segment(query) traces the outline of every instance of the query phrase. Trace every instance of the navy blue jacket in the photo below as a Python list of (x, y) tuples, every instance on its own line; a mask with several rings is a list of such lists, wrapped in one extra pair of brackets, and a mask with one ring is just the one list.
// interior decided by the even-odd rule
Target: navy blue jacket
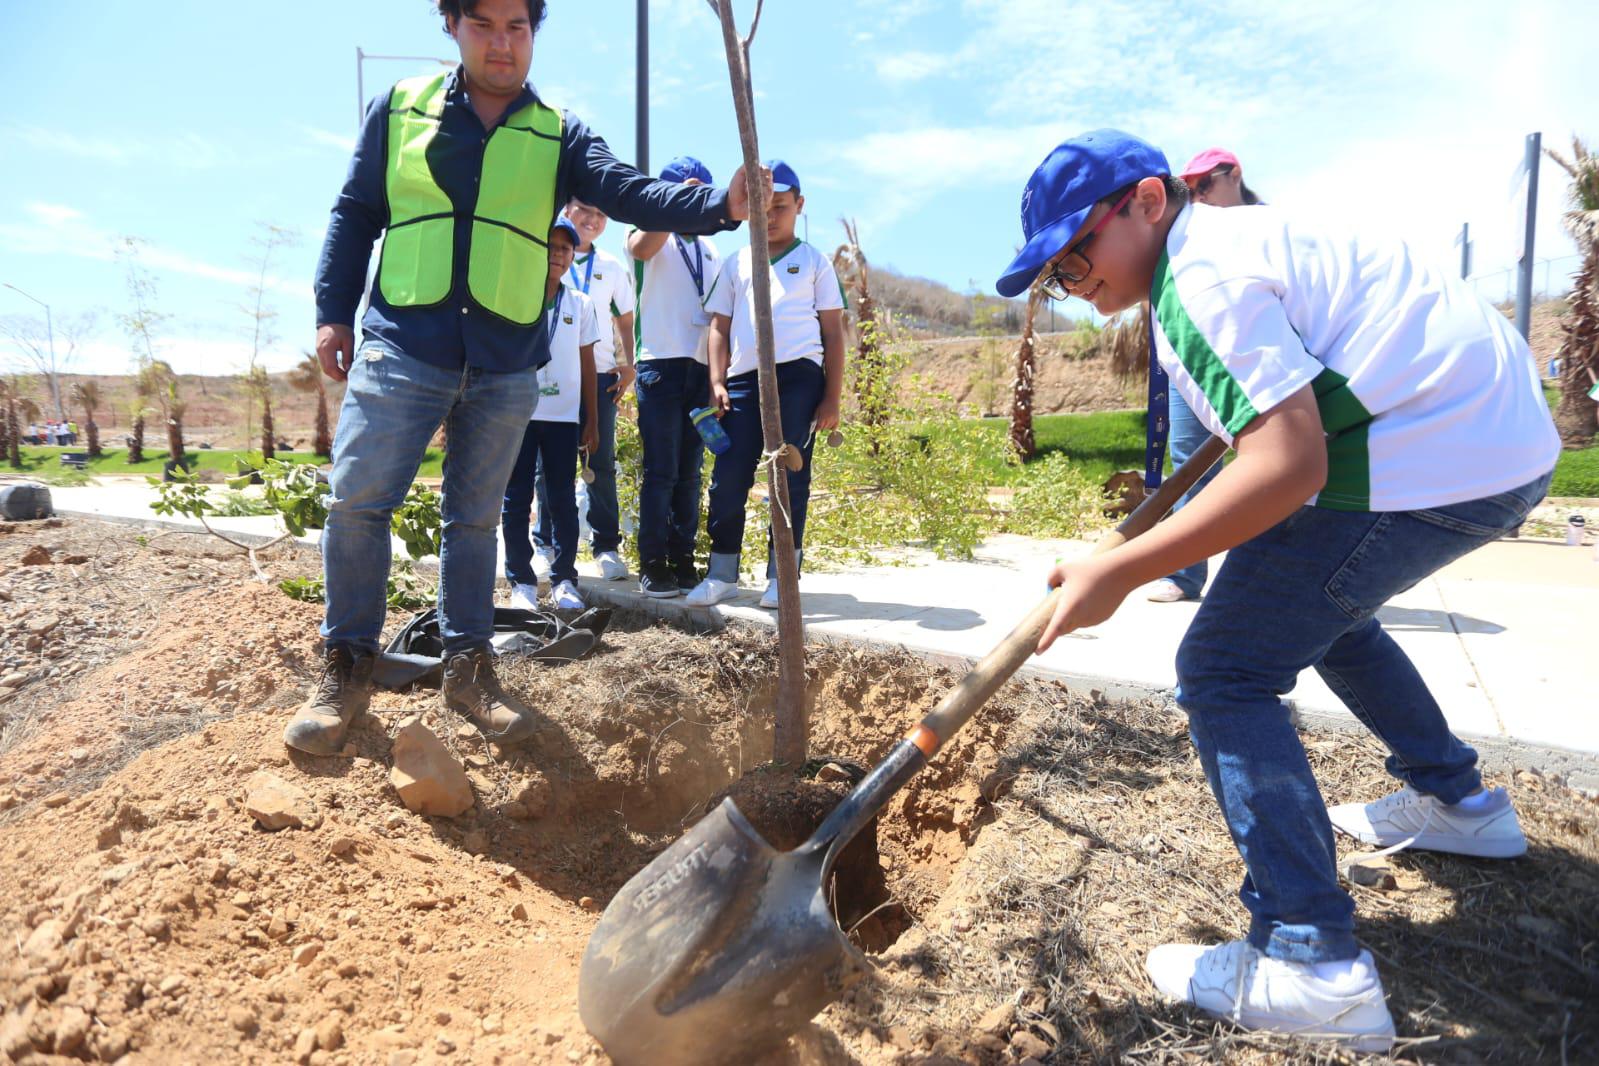
[[(550, 359), (544, 319), (523, 327), (488, 312), (465, 297), (471, 217), (488, 133), (469, 104), (460, 67), (446, 79), (446, 99), (439, 131), (427, 154), (436, 179), (457, 210), (451, 297), (438, 306), (396, 308), (386, 303), (374, 282), (363, 324), (364, 336), (402, 354), (445, 368), (475, 367), (494, 372), (514, 372), (542, 365)], [(654, 180), (615, 158), (605, 141), (567, 112), (556, 186), (557, 211), (574, 196), (603, 210), (613, 218), (649, 231), (707, 234), (738, 227), (728, 214), (726, 190)], [(373, 244), (390, 222), (385, 192), (389, 91), (371, 101), (342, 191), (333, 208), (314, 283), (318, 324), (351, 325), (365, 288)], [(500, 123), (537, 98), (526, 84), (520, 96), (506, 110)]]

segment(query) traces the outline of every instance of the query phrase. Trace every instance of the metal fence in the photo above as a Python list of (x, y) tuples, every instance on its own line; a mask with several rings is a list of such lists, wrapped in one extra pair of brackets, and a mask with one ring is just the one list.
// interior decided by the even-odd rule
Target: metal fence
[[(1559, 257), (1536, 259), (1533, 272), (1533, 299), (1537, 301), (1566, 295), (1572, 290), (1574, 278), (1581, 264), (1581, 257), (1578, 253)], [(1512, 302), (1515, 298), (1519, 265), (1512, 265), (1495, 271), (1473, 272), (1467, 278), (1479, 294), (1495, 303)]]

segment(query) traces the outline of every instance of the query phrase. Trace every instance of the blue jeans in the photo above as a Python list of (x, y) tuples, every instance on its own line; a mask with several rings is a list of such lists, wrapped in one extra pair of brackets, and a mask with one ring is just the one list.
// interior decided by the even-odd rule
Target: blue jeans
[(1247, 871), (1239, 896), (1252, 915), (1249, 942), (1271, 957), (1300, 962), (1338, 961), (1359, 954), (1353, 931), (1354, 902), (1338, 885), (1333, 830), (1298, 734), (1280, 697), (1291, 689), (1302, 669), (1312, 666), (1363, 724), (1389, 747), (1388, 771), (1403, 783), (1449, 804), (1480, 787), (1475, 752), (1452, 735), (1443, 714), (1413, 665), (1374, 617), (1384, 603), (1450, 562), (1516, 527), (1548, 489), (1547, 475), (1520, 488), (1479, 500), (1427, 510), (1370, 514), (1304, 507), (1278, 525), (1230, 551), (1178, 649), (1178, 702), (1188, 714), (1192, 741)]
[[(1169, 389), (1170, 450), (1174, 469), (1188, 459), (1211, 435), (1181, 396), (1175, 389)], [(1202, 560), (1168, 576), (1191, 599), (1200, 597), (1208, 576), (1208, 560)], [(1222, 465), (1219, 461), (1173, 506), (1172, 513), (1182, 508), (1220, 472)]]
[(538, 484), (541, 528), (547, 521), (552, 523), (555, 554), (550, 576), (553, 583), (576, 580), (578, 521), (574, 479), (577, 469), (580, 428), (577, 423), (533, 420), (527, 423), (514, 464), (505, 487), (500, 521), (506, 556), (506, 576), (512, 584), (537, 585), (537, 578), (532, 566), (533, 545), (530, 538), (529, 513)]
[[(619, 515), (615, 471), (615, 441), (616, 403), (609, 391), (616, 383), (616, 373), (598, 373), (597, 378), (597, 418), (598, 444), (596, 453), (589, 458), (589, 467), (596, 479), (587, 488), (587, 515), (592, 534), (591, 552), (596, 556), (603, 552), (619, 550), (620, 544)], [(545, 491), (544, 476), (541, 469), (537, 483), (538, 517), (532, 540), (540, 549), (554, 546), (554, 536)], [(587, 420), (587, 408), (581, 406), (578, 426)]]
[[(707, 526), (711, 542), (710, 577), (736, 582), (745, 526), (746, 504), (764, 449), (757, 371), (728, 378), (729, 409), (720, 420), (733, 446), (715, 460), (709, 497)], [(797, 555), (802, 549), (812, 470), (813, 435), (810, 427), (823, 396), (825, 379), (822, 367), (808, 359), (797, 359), (777, 365), (781, 429), (786, 443), (802, 446), (805, 462), (801, 470), (787, 472), (791, 526)], [(776, 568), (768, 529), (768, 578), (775, 576)]]
[(642, 453), (642, 480), (637, 541), (640, 558), (643, 562), (672, 561), (693, 556), (699, 525), (703, 444), (688, 412), (710, 402), (707, 368), (692, 358), (649, 359), (638, 364), (635, 390), (639, 403), (639, 425)]
[(328, 520), (322, 538), (326, 599), (325, 619), (320, 631), (327, 645), (376, 652), (385, 618), (391, 515), (409, 490), (434, 431), (444, 423), (448, 441), (443, 480), (443, 522), (438, 593), (441, 632), (447, 654), (488, 646), (493, 634), (493, 593), (498, 511), (520, 437), (538, 400), (536, 371), (497, 373), (476, 368), (444, 369), (367, 342), (359, 350), (349, 375), (334, 442)]

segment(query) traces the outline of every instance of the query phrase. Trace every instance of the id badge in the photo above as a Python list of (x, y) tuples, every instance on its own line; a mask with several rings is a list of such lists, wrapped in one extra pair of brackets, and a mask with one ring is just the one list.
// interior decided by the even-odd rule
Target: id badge
[(693, 316), (692, 323), (697, 328), (709, 327), (712, 323), (712, 315), (702, 308)]

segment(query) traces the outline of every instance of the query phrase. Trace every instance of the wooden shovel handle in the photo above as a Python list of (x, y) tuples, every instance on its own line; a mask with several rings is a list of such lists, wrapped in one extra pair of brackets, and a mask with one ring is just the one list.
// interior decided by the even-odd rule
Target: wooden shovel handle
[[(1034, 651), (1057, 605), (1060, 589), (1055, 589), (993, 650), (962, 679), (907, 737), (929, 757), (971, 718)], [(1093, 555), (1108, 551), (1151, 529), (1174, 505), (1226, 452), (1228, 445), (1218, 437), (1211, 437), (1168, 479), (1111, 532), (1095, 544)]]

